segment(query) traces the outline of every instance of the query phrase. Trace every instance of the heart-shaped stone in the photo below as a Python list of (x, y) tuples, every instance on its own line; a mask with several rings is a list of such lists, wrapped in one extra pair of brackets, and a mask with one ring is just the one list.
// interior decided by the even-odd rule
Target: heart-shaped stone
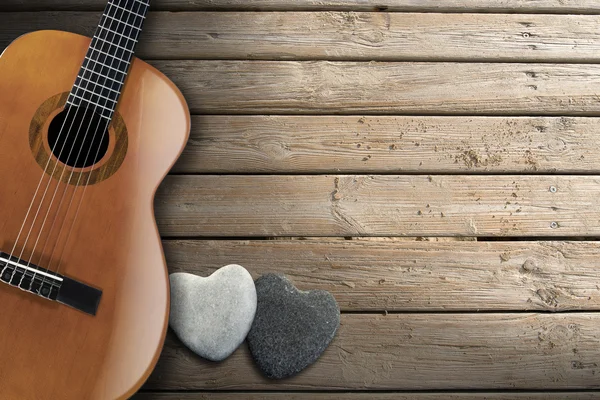
[(171, 299), (170, 326), (185, 345), (201, 357), (214, 361), (222, 361), (233, 353), (245, 339), (251, 327), (255, 315), (257, 304), (257, 296), (253, 279), (249, 272), (241, 266), (232, 264), (221, 268), (206, 278), (186, 273), (175, 273), (170, 275)]
[(293, 376), (315, 362), (327, 347), (337, 332), (340, 322), (340, 311), (336, 301), (330, 293), (320, 290), (306, 292), (300, 291), (284, 276), (273, 274), (266, 274), (255, 281), (258, 300), (256, 315), (247, 339), (251, 353), (260, 370), (269, 378), (280, 379)]

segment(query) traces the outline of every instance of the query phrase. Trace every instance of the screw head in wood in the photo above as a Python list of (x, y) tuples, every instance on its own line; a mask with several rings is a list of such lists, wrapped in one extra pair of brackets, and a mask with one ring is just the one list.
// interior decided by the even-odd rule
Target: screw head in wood
[(555, 229), (559, 227), (558, 223), (556, 222), (551, 222), (550, 227), (553, 229)]
[(552, 193), (556, 193), (558, 189), (554, 186), (550, 186), (549, 191)]

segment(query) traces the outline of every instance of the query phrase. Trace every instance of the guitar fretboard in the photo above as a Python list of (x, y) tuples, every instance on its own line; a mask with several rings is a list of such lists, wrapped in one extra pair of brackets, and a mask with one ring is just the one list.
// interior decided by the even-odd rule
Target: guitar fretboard
[(85, 106), (93, 109), (102, 117), (110, 121), (116, 108), (121, 91), (127, 75), (149, 6), (149, 0), (110, 0), (107, 5), (70, 94), (67, 103), (76, 106)]

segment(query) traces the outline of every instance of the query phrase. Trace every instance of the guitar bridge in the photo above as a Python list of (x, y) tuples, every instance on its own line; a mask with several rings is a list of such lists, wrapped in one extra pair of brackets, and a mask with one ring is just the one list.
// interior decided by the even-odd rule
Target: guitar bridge
[(97, 311), (102, 294), (102, 291), (85, 284), (59, 274), (44, 269), (38, 266), (5, 253), (0, 252), (0, 281), (9, 285), (51, 301), (55, 301), (91, 315), (95, 315)]

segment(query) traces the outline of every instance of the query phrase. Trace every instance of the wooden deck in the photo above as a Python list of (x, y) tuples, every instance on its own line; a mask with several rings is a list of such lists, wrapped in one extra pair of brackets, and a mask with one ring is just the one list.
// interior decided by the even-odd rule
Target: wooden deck
[[(600, 232), (600, 1), (586, 0), (154, 0), (138, 54), (169, 75), (184, 92), (193, 113), (192, 136), (184, 154), (162, 186), (156, 200), (156, 213), (171, 271), (185, 271), (205, 275), (228, 263), (241, 263), (257, 277), (266, 272), (285, 272), (300, 288), (332, 291), (342, 308), (342, 327), (331, 346), (316, 364), (293, 379), (274, 382), (261, 377), (244, 346), (222, 365), (206, 362), (191, 354), (170, 334), (158, 367), (136, 400), (261, 399), (323, 400), (336, 398), (353, 400), (532, 399), (600, 399)], [(0, 49), (23, 32), (40, 29), (59, 29), (92, 35), (106, 0), (1, 0), (0, 5)]]

